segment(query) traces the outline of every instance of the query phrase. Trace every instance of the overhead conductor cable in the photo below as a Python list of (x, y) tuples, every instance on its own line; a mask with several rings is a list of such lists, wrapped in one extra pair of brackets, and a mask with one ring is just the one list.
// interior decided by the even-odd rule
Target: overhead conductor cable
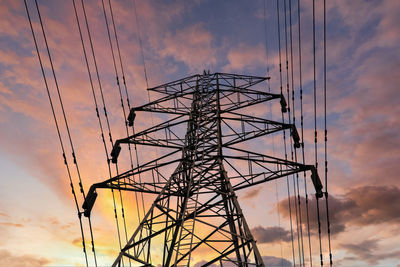
[[(312, 4), (312, 8), (313, 34), (313, 89), (314, 95), (313, 93), (314, 99), (314, 142), (315, 164), (315, 168), (318, 169), (318, 150), (317, 146), (318, 142), (317, 137), (317, 106), (316, 83), (316, 36), (315, 13), (315, 0), (313, 0)], [(318, 232), (320, 252), (320, 265), (323, 266), (322, 242), (321, 235), (321, 224), (320, 217), (319, 200), (317, 196), (316, 197), (317, 214), (318, 224)]]
[(329, 252), (330, 266), (334, 265), (333, 264), (331, 244), (330, 221), (329, 213), (328, 196), (328, 158), (327, 145), (328, 139), (327, 134), (328, 136), (327, 127), (327, 81), (326, 58), (326, 0), (323, 0), (323, 17), (324, 23), (323, 21), (324, 33), (324, 46), (323, 50), (324, 52), (324, 136), (325, 134), (324, 142), (325, 172), (325, 202), (326, 206), (327, 228), (328, 240), (329, 248)]
[[(300, 4), (300, 0), (298, 0), (297, 12), (298, 18), (298, 45), (299, 67), (299, 75), (300, 91), (300, 95), (301, 127), (301, 138), (303, 141), (301, 146), (302, 152), (302, 163), (305, 164), (305, 160), (304, 139), (304, 127), (303, 104), (303, 93), (302, 70), (302, 60), (301, 53), (302, 55), (301, 42), (301, 21)], [(304, 187), (306, 207), (307, 228), (308, 240), (309, 254), (309, 258), (310, 266), (312, 267), (312, 254), (311, 237), (310, 230), (309, 209), (308, 192), (307, 187), (306, 172), (303, 173), (304, 181)]]
[[(47, 93), (51, 108), (53, 117), (55, 123), (60, 144), (62, 151), (62, 155), (67, 171), (74, 200), (78, 214), (81, 232), (83, 249), (85, 256), (86, 265), (88, 266), (88, 261), (85, 243), (85, 240), (81, 215), (83, 214), (80, 210), (73, 183), (71, 174), (69, 166), (66, 157), (65, 150), (56, 116), (53, 103), (50, 92), (42, 61), (39, 50), (30, 15), (26, 0), (24, 2), (33, 38), (41, 69), (42, 74), (45, 84)], [(46, 39), (42, 21), (41, 20), (40, 11), (36, 1), (36, 6), (43, 34), (45, 39), (47, 51), (49, 56), (50, 54)], [(51, 57), (48, 57), (52, 65), (53, 75), (54, 73), (54, 69), (52, 64)], [(83, 189), (81, 186), (81, 191), (84, 195)], [(95, 260), (96, 262), (96, 257), (94, 253)], [(92, 245), (94, 244), (92, 239)], [(56, 85), (57, 83), (55, 79)], [(94, 246), (93, 249), (94, 252)]]
[[(266, 12), (266, 4), (267, 0), (264, 0), (264, 22), (265, 44), (266, 65), (267, 73), (267, 77), (270, 77), (269, 59), (268, 36), (268, 28)], [(283, 259), (284, 261), (283, 255), (282, 238), (282, 234), (280, 231), (280, 246), (281, 262), (281, 266), (283, 266)], [(275, 180), (275, 189), (276, 203), (278, 204), (279, 202), (278, 185), (278, 180)], [(279, 205), (278, 205), (277, 206), (278, 227), (281, 227), (280, 216), (280, 210)], [(272, 149), (273, 155), (275, 158), (275, 142), (274, 135), (272, 135)], [(270, 118), (271, 122), (273, 120), (272, 109), (272, 104), (273, 103), (269, 102), (269, 108)], [(271, 89), (270, 82), (268, 82), (268, 92), (271, 93)]]
[[(281, 50), (280, 19), (280, 15), (279, 0), (277, 0), (277, 18), (278, 34), (279, 66), (280, 86), (280, 90), (282, 98), (283, 98), (283, 86), (282, 69)], [(290, 222), (292, 250), (292, 257), (294, 266), (296, 264), (295, 257), (294, 246), (293, 231), (292, 220), (291, 203), (290, 186), (289, 179), (290, 178), (286, 177), (287, 184), (288, 200), (289, 216)], [(287, 160), (286, 136), (286, 132), (284, 129), (283, 134), (284, 148), (285, 160)], [(282, 123), (284, 123), (284, 116), (282, 111)]]

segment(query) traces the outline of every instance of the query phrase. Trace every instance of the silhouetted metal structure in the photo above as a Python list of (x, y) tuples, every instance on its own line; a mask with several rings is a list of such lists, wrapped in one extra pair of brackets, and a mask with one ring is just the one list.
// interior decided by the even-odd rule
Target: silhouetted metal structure
[[(235, 191), (300, 172), (311, 171), (311, 178), (318, 197), (322, 197), (322, 186), (315, 167), (278, 158), (245, 149), (242, 143), (280, 131), (289, 130), (296, 149), (302, 145), (295, 126), (246, 114), (247, 108), (268, 101), (280, 101), (282, 112), (286, 112), (286, 102), (283, 95), (266, 93), (261, 85), (270, 78), (220, 73), (209, 74), (204, 71), (204, 75), (195, 75), (162, 85), (148, 90), (157, 94), (159, 98), (145, 105), (131, 109), (127, 123), (132, 127), (137, 113), (142, 112), (164, 113), (165, 121), (125, 138), (116, 141), (111, 156), (115, 164), (123, 143), (158, 147), (166, 153), (106, 181), (92, 185), (84, 204), (85, 215), (89, 216), (97, 195), (96, 189), (103, 188), (134, 191), (155, 194), (156, 198), (130, 239), (120, 252), (113, 266), (119, 266), (125, 256), (135, 266), (189, 266), (192, 258), (199, 262), (196, 252), (201, 251), (204, 267), (212, 264), (228, 266), (264, 266), (263, 261), (238, 202)], [(142, 182), (137, 181), (140, 174)]]

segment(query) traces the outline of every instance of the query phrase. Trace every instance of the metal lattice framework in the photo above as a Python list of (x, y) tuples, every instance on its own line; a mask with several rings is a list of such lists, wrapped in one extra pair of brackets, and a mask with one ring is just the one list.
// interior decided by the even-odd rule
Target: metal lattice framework
[[(134, 266), (189, 266), (193, 258), (200, 252), (205, 267), (213, 264), (229, 266), (264, 266), (263, 261), (238, 202), (235, 191), (300, 172), (311, 171), (310, 176), (315, 188), (317, 197), (322, 197), (322, 186), (315, 167), (286, 160), (243, 149), (243, 143), (280, 131), (289, 130), (296, 149), (302, 145), (295, 126), (245, 114), (248, 107), (269, 101), (280, 101), (282, 112), (286, 112), (286, 101), (282, 95), (264, 92), (260, 85), (270, 78), (220, 73), (211, 74), (206, 72), (202, 75), (195, 75), (147, 90), (157, 93), (159, 98), (145, 105), (131, 109), (128, 119), (129, 126), (133, 126), (136, 113), (143, 112), (164, 113), (165, 121), (120, 140), (116, 141), (111, 156), (115, 164), (123, 143), (157, 147), (167, 152), (161, 156), (140, 165), (111, 179), (92, 185), (84, 204), (85, 215), (89, 216), (97, 195), (96, 190), (102, 188), (124, 190), (156, 194), (156, 198), (133, 234), (116, 259), (113, 266), (119, 266), (124, 258), (129, 259)], [(139, 174), (143, 177), (142, 182), (137, 181)]]

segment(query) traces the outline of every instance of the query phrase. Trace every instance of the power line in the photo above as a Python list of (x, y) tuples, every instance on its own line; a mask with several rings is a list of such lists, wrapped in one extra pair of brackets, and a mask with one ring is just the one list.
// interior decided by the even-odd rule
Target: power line
[[(118, 57), (122, 74), (124, 89), (125, 89), (127, 105), (129, 110), (131, 109), (127, 86), (124, 69), (124, 65), (122, 59), (121, 54), (118, 37), (117, 30), (115, 25), (114, 14), (111, 2), (111, 0), (108, 0), (111, 17), (112, 25), (113, 27), (115, 40), (117, 49)], [(138, 220), (140, 223), (140, 218), (141, 218), (140, 214), (139, 203), (137, 195), (137, 192), (135, 192), (135, 197), (137, 209), (138, 216)], [(133, 170), (133, 162), (132, 158), (131, 145), (129, 144), (128, 146), (130, 158), (131, 167)], [(126, 115), (124, 110), (124, 112), (125, 128), (126, 128), (127, 136), (129, 136), (128, 126), (127, 119)], [(143, 213), (145, 212), (144, 205), (143, 191), (141, 194), (140, 192), (143, 209)], [(121, 91), (120, 90), (121, 102), (122, 108), (124, 109)], [(120, 82), (117, 73), (117, 79), (118, 87), (120, 88), (119, 86)], [(136, 144), (134, 144), (134, 148), (137, 153)], [(141, 178), (139, 181), (140, 181), (141, 184)]]
[[(280, 90), (281, 96), (283, 99), (283, 86), (282, 69), (281, 48), (280, 19), (280, 15), (279, 0), (277, 0), (277, 18), (278, 34), (279, 66), (280, 86)], [(295, 259), (294, 244), (293, 233), (292, 218), (291, 201), (289, 177), (286, 177), (287, 186), (288, 198), (288, 204), (290, 219), (290, 230), (291, 234), (292, 250), (292, 255), (293, 263), (295, 266)], [(286, 132), (284, 129), (283, 134), (284, 148), (285, 160), (287, 160), (286, 136)], [(284, 119), (283, 110), (282, 113), (282, 123), (284, 123)]]
[[(35, 0), (35, 4), (37, 9), (39, 19), (43, 35), (48, 56), (52, 71), (53, 76), (57, 91), (57, 93), (61, 108), (65, 124), (67, 131), (68, 137), (70, 144), (72, 152), (73, 161), (76, 167), (77, 172), (79, 181), (79, 187), (84, 199), (86, 198), (79, 169), (76, 155), (72, 140), (72, 139), (68, 123), (64, 107), (57, 79), (55, 72), (55, 70), (50, 52), (50, 51), (41, 16), (39, 7), (37, 1), (38, 0)], [(89, 217), (89, 225), (91, 236), (92, 250), (94, 254), (95, 265), (97, 266), (97, 262), (95, 249), (94, 244), (93, 234), (91, 222), (91, 220)]]
[[(113, 46), (111, 38), (108, 20), (104, 3), (104, 0), (102, 0), (102, 5), (104, 17), (105, 20), (108, 37), (111, 52), (112, 56), (113, 64), (115, 72), (116, 81), (120, 98), (121, 107), (123, 115), (125, 128), (127, 137), (129, 136), (128, 128), (126, 118), (126, 113), (123, 100), (121, 88), (119, 81), (118, 71), (117, 69)], [(123, 221), (124, 230), (126, 242), (128, 242), (128, 238), (126, 224), (125, 214), (122, 193), (120, 189), (119, 192), (121, 207), (121, 214)], [(130, 145), (129, 146), (129, 153), (131, 165), (132, 169), (133, 167), (133, 163)], [(119, 175), (118, 166), (118, 164), (116, 164), (116, 168), (117, 176)], [(126, 179), (124, 179), (124, 182), (126, 182)], [(114, 26), (114, 31), (115, 29), (115, 24)]]
[[(147, 73), (146, 65), (145, 61), (144, 52), (142, 41), (140, 28), (136, 5), (136, 0), (132, 0), (133, 4), (134, 13), (136, 22), (137, 31), (138, 39), (140, 47), (141, 54), (143, 67), (144, 75), (146, 83), (146, 87), (149, 88)], [(150, 96), (149, 97), (150, 99)]]
[[(313, 93), (314, 99), (313, 97), (314, 107), (314, 141), (315, 163), (315, 168), (318, 168), (318, 151), (317, 142), (318, 144), (317, 135), (317, 98), (316, 89), (317, 91), (316, 84), (316, 34), (315, 11), (315, 0), (313, 0), (312, 5), (312, 13), (313, 35)], [(316, 198), (317, 205), (318, 227), (318, 231), (320, 250), (320, 263), (322, 267), (323, 265), (322, 242), (321, 235), (321, 226), (320, 217), (319, 200), (317, 196)]]
[(323, 18), (324, 38), (323, 42), (324, 48), (323, 46), (324, 58), (324, 135), (325, 133), (324, 144), (325, 174), (325, 200), (326, 208), (327, 224), (328, 242), (329, 246), (329, 250), (330, 266), (334, 265), (333, 264), (331, 245), (330, 226), (329, 210), (328, 197), (328, 159), (327, 144), (328, 140), (327, 121), (327, 79), (326, 56), (326, 0), (323, 0)]
[[(266, 65), (267, 73), (267, 77), (270, 77), (269, 59), (268, 36), (268, 28), (266, 12), (266, 4), (267, 0), (264, 0), (264, 22), (265, 44)], [(275, 180), (275, 193), (277, 205), (278, 226), (281, 227), (280, 216), (279, 200), (278, 187), (278, 182), (279, 181)], [(282, 233), (280, 233), (280, 245), (281, 261), (281, 265), (283, 265), (283, 256), (282, 237)], [(272, 153), (274, 157), (275, 155), (275, 144), (274, 135), (271, 136), (272, 140)], [(272, 103), (270, 102), (268, 106), (269, 106), (270, 119), (273, 120), (272, 109)], [(268, 84), (268, 92), (271, 93), (271, 86), (269, 81)]]
[[(140, 24), (138, 15), (137, 10), (136, 0), (132, 0), (132, 3), (134, 14), (136, 25), (138, 40), (140, 48), (141, 55), (144, 74), (147, 89), (149, 88), (149, 85), (147, 71), (146, 63), (144, 53), (143, 44), (141, 34)], [(158, 180), (159, 178), (159, 172), (158, 167), (152, 172), (153, 181), (154, 179), (154, 171), (157, 173)], [(138, 153), (136, 144), (135, 143), (135, 147), (137, 162), (138, 167), (139, 165)], [(150, 114), (152, 124), (153, 126), (155, 125), (154, 120), (153, 113)], [(150, 92), (148, 89), (147, 91), (148, 101), (151, 102)], [(158, 158), (158, 148), (157, 146), (155, 150)], [(144, 201), (142, 201), (143, 205), (143, 213), (145, 209), (144, 206)], [(154, 138), (157, 138), (156, 133), (154, 133)], [(139, 179), (141, 182), (141, 176), (139, 173)], [(134, 126), (132, 126), (133, 131), (134, 130)], [(157, 163), (156, 161), (156, 165), (158, 165)]]
[[(110, 164), (110, 159), (108, 155), (108, 151), (105, 139), (103, 127), (101, 120), (97, 101), (96, 96), (94, 89), (93, 79), (92, 78), (89, 64), (85, 46), (79, 21), (78, 13), (77, 13), (75, 0), (73, 0), (74, 9), (76, 18), (81, 40), (82, 47), (84, 52), (85, 59), (87, 68), (93, 96), (96, 110), (96, 115), (98, 119), (99, 125), (101, 131), (101, 135), (105, 151), (107, 162), (108, 169), (110, 179), (112, 176)], [(83, 0), (81, 0), (81, 3), (85, 21), (91, 49), (93, 59), (95, 66), (97, 78), (103, 103), (103, 108), (107, 123), (109, 132), (109, 137), (112, 145), (112, 137), (105, 104), (103, 93), (96, 60), (94, 49), (91, 37), (90, 30), (87, 18), (85, 7)], [(116, 207), (114, 192), (112, 189), (112, 195), (114, 208), (114, 212), (117, 230), (120, 247), (122, 246), (120, 239), (120, 232), (119, 228), (118, 217)]]
[[(301, 19), (300, 4), (300, 0), (298, 0), (297, 12), (298, 18), (298, 45), (299, 67), (299, 79), (300, 91), (300, 95), (301, 127), (301, 136), (302, 142), (301, 146), (302, 152), (302, 163), (305, 164), (305, 160), (304, 137), (304, 126), (303, 103), (303, 92), (302, 69), (302, 64), (301, 33)], [(306, 203), (307, 230), (308, 235), (309, 255), (310, 266), (312, 267), (312, 255), (311, 238), (310, 231), (309, 208), (308, 196), (307, 187), (306, 174), (304, 171), (303, 175), (304, 181), (304, 188)]]
[[(290, 96), (289, 76), (287, 16), (286, 0), (284, 0), (286, 68), (286, 81), (288, 104), (288, 125), (292, 125), (290, 110), (290, 98), (292, 98), (293, 126), (296, 122), (295, 111), (295, 99), (292, 30), (292, 13), (291, 0), (289, 0), (290, 42), (290, 70), (292, 91)], [(332, 266), (332, 258), (330, 234), (330, 226), (328, 208), (327, 174), (328, 170), (327, 149), (327, 131), (326, 66), (326, 10), (324, 1), (324, 107), (324, 127), (325, 185), (325, 203), (326, 201), (330, 262)], [(64, 161), (66, 165), (74, 197), (77, 207), (80, 224), (86, 263), (88, 265), (87, 253), (85, 247), (83, 226), (80, 211), (64, 149), (63, 143), (46, 78), (26, 1), (24, 0), (33, 36), (48, 94), (62, 149)], [(85, 200), (85, 195), (69, 127), (48, 44), (37, 1), (35, 0), (41, 27), (45, 42), (53, 76), (55, 83), (71, 147), (73, 160), (78, 174), (80, 190)], [(313, 72), (314, 114), (314, 137), (315, 167), (318, 168), (317, 112), (316, 47), (315, 1), (313, 0)], [(296, 173), (296, 181), (293, 173), (293, 190), (298, 202), (295, 201), (298, 245), (300, 266), (305, 265), (300, 196), (298, 173)], [(82, 45), (91, 85), (103, 142), (105, 149), (110, 177), (111, 178), (111, 168), (102, 124), (87, 55), (78, 15), (74, 0), (73, 1), (74, 8)], [(114, 48), (105, 7), (104, 0), (102, 0), (102, 4), (105, 18), (110, 46), (119, 94), (125, 122), (126, 133), (129, 138), (129, 131), (127, 125), (127, 119)], [(113, 145), (110, 123), (108, 116), (93, 45), (83, 0), (81, 0), (84, 15), (98, 82), (111, 145)], [(303, 95), (302, 83), (301, 58), (300, 0), (298, 1), (299, 60), (300, 82), (300, 100), (301, 110), (302, 144), (303, 164), (305, 160), (304, 150), (303, 115), (303, 105), (302, 101)], [(109, 5), (117, 50), (128, 106), (130, 110), (129, 97), (118, 39), (111, 2), (109, 1)], [(280, 22), (280, 15), (279, 0), (277, 1), (279, 60), (280, 90), (283, 98), (283, 88)], [(140, 47), (145, 78), (147, 87), (148, 83), (147, 73), (135, 1), (133, 0)], [(288, 177), (287, 184), (293, 259), (295, 266), (295, 247), (293, 237), (290, 184)], [(307, 187), (304, 173), (304, 182), (306, 198), (308, 235), (310, 256), (310, 262), (312, 266)], [(264, 0), (265, 47), (266, 51), (267, 72), (269, 76), (268, 47), (266, 12), (266, 4)], [(323, 265), (320, 212), (317, 196), (317, 208), (321, 266)], [(122, 214), (125, 232), (125, 237), (128, 242), (122, 194), (119, 189)], [(116, 222), (120, 247), (121, 243), (115, 198), (112, 190)], [(97, 263), (91, 222), (89, 216), (89, 222), (92, 241), (92, 247), (96, 265)], [(292, 140), (290, 139), (291, 157), (297, 164), (297, 153), (295, 148), (293, 152)], [(283, 135), (285, 159), (287, 162), (286, 131), (283, 128)], [(131, 164), (133, 170), (133, 160), (130, 146), (128, 142)], [(137, 166), (139, 167), (138, 152), (135, 144)], [(145, 212), (143, 196), (143, 192), (140, 192), (142, 196), (143, 212)], [(157, 161), (155, 171), (159, 176)], [(118, 165), (116, 165), (117, 178), (119, 176)], [(285, 120), (282, 109), (282, 124)], [(138, 207), (138, 216), (140, 222), (140, 212)], [(280, 215), (278, 210), (278, 219), (280, 225)], [(277, 202), (278, 200), (278, 191), (276, 187)], [(269, 82), (267, 90), (271, 91)], [(148, 96), (150, 102), (150, 95), (148, 90)], [(135, 202), (138, 206), (137, 196)], [(136, 133), (133, 128), (133, 136)], [(152, 169), (154, 185), (154, 173)], [(300, 243), (300, 233), (301, 235), (301, 246)]]
[[(77, 210), (80, 227), (81, 232), (82, 240), (83, 251), (85, 255), (86, 266), (88, 266), (88, 261), (86, 249), (85, 240), (82, 221), (82, 213), (80, 210), (75, 191), (73, 183), (69, 166), (66, 157), (64, 145), (62, 140), (58, 123), (55, 112), (54, 107), (46, 77), (44, 69), (37, 42), (33, 27), (32, 22), (26, 0), (24, 2), (31, 31), (35, 46), (39, 61), (42, 74), (44, 80), (47, 93), (51, 108), (53, 117), (55, 124), (60, 144), (62, 151), (62, 156), (64, 160), (64, 163), (66, 167), (71, 188), (75, 204)], [(38, 6), (36, 6), (38, 11), (39, 12)]]
[[(292, 124), (291, 111), (292, 110), (290, 102), (291, 101), (290, 88), (289, 84), (290, 80), (289, 75), (289, 62), (288, 58), (289, 54), (288, 49), (288, 43), (287, 20), (287, 7), (286, 0), (284, 0), (284, 21), (285, 21), (284, 25), (285, 31), (284, 30), (285, 36), (285, 51), (286, 73), (286, 86), (287, 94), (288, 114), (288, 118), (289, 124)], [(299, 263), (301, 267), (302, 264), (302, 259), (300, 239), (300, 229), (299, 222), (298, 207), (296, 198), (294, 202), (295, 206), (295, 213), (297, 233), (297, 238), (299, 258)], [(293, 162), (294, 158), (294, 152), (293, 143), (291, 138), (289, 138), (290, 140), (290, 147), (291, 159)], [(296, 197), (296, 185), (295, 176), (293, 173), (292, 177), (293, 183), (293, 188), (295, 199)], [(293, 73), (293, 69), (291, 69), (291, 73)], [(292, 85), (293, 83), (293, 76), (292, 78)], [(292, 94), (292, 98), (293, 100), (293, 96)], [(293, 121), (293, 125), (295, 125), (294, 123)], [(293, 107), (294, 109), (294, 104)]]
[[(293, 51), (293, 36), (292, 25), (293, 27), (292, 18), (292, 0), (289, 0), (289, 22), (290, 44), (290, 60), (291, 76), (292, 98), (293, 125), (296, 125), (295, 100), (295, 96), (294, 77)], [(305, 265), (304, 250), (303, 234), (302, 223), (301, 204), (299, 186), (299, 175), (300, 174), (296, 173), (296, 181), (294, 181), (295, 195), (297, 194), (297, 200), (299, 224), (298, 225), (300, 230), (301, 250), (301, 256), (303, 264), (303, 266)], [(294, 159), (296, 163), (298, 162), (297, 153), (297, 151), (295, 147), (294, 150)]]

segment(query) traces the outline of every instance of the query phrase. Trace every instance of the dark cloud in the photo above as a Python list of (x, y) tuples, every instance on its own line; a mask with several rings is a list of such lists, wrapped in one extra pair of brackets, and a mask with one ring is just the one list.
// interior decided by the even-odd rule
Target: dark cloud
[(354, 216), (354, 221), (361, 225), (375, 224), (389, 222), (396, 223), (400, 223), (400, 189), (396, 187), (370, 186), (355, 188), (347, 194), (347, 197), (352, 199), (357, 205), (358, 216)]
[(341, 248), (346, 250), (350, 253), (356, 255), (359, 259), (364, 261), (371, 265), (376, 265), (380, 260), (391, 259), (400, 259), (400, 250), (393, 251), (380, 253), (379, 250), (378, 239), (371, 239), (369, 240), (365, 240), (359, 243), (348, 243), (340, 244)]
[(252, 228), (251, 232), (258, 243), (271, 243), (281, 241), (288, 242), (292, 239), (291, 238), (290, 232), (281, 227), (266, 227), (266, 228), (259, 226)]
[(284, 267), (288, 266), (292, 266), (292, 263), (289, 261), (285, 259), (277, 257), (271, 256), (264, 256), (262, 257), (264, 262), (265, 266), (269, 266), (273, 267), (278, 266)]
[[(329, 196), (329, 212), (332, 234), (336, 234), (344, 231), (347, 225), (353, 225), (364, 226), (373, 224), (390, 223), (396, 224), (400, 223), (400, 189), (393, 186), (365, 186), (351, 189), (347, 193), (340, 197)], [(314, 196), (309, 197), (309, 210), (310, 227), (315, 234), (318, 222), (316, 212), (316, 201)], [(321, 213), (320, 219), (322, 227), (326, 228), (326, 215), (325, 200), (319, 200)], [(288, 198), (278, 203), (281, 212), (284, 217), (289, 218)], [(302, 224), (305, 225), (307, 216), (305, 202), (305, 198), (301, 196), (301, 208)], [(294, 205), (295, 198), (291, 197), (291, 205)]]
[(16, 266), (20, 267), (31, 266), (42, 266), (46, 265), (50, 263), (50, 260), (47, 259), (42, 257), (38, 257), (30, 255), (15, 255), (11, 253), (7, 250), (1, 249), (0, 252), (0, 266)]

